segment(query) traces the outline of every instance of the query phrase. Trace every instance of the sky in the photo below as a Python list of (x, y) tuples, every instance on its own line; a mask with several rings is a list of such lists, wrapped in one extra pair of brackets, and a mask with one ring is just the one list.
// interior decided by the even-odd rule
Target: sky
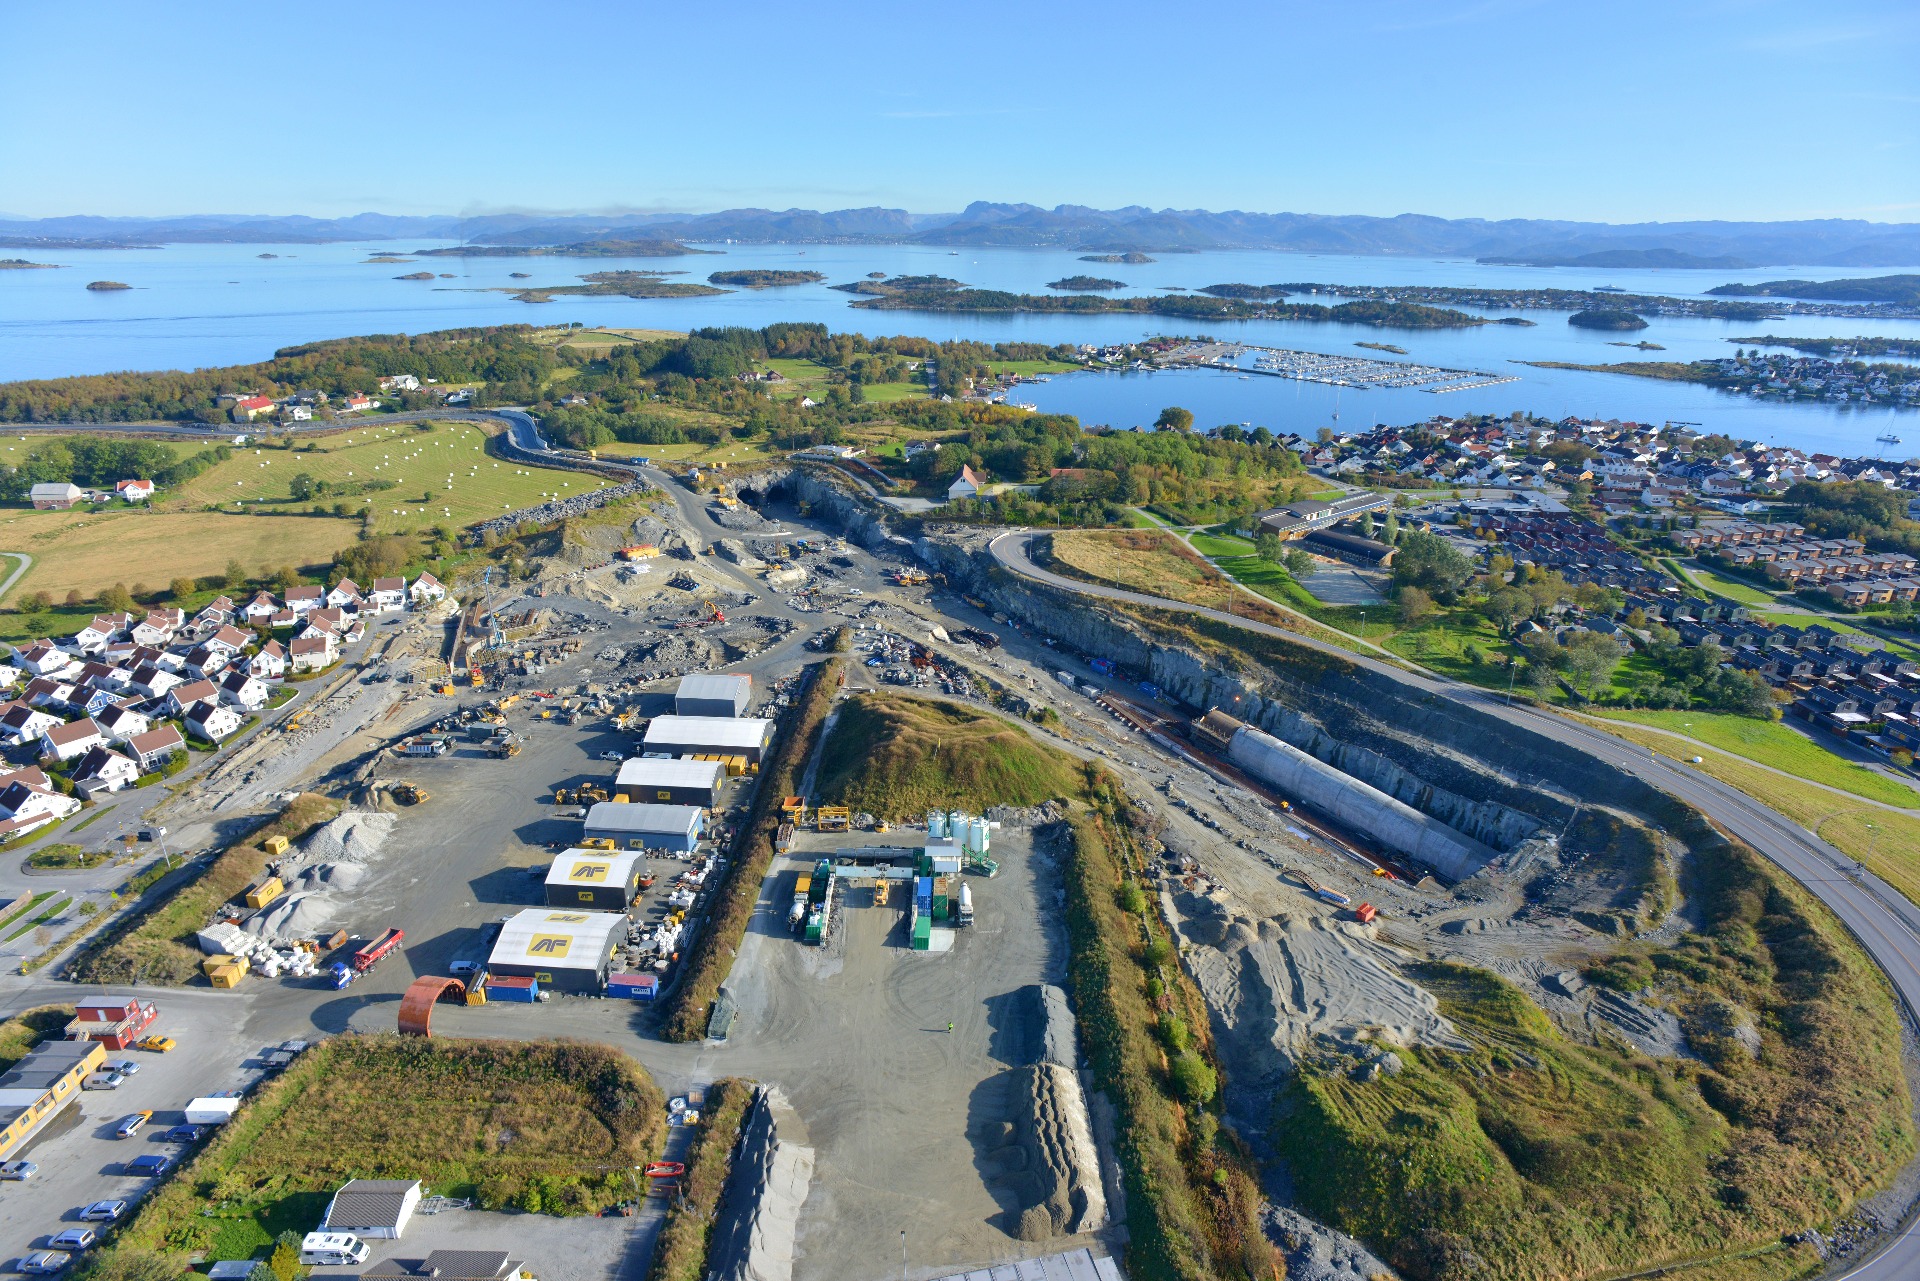
[(5, 2), (0, 15), (0, 210), (14, 216), (103, 215), (701, 211), (743, 206), (957, 211), (973, 200), (1305, 212), (1610, 220), (1854, 218), (1920, 222), (1920, 5), (1910, 0), (1615, 0), (1369, 0), (1211, 4), (885, 3), (613, 3), (559, 8), (493, 0), (337, 0), (305, 5), (95, 0), (83, 6)]

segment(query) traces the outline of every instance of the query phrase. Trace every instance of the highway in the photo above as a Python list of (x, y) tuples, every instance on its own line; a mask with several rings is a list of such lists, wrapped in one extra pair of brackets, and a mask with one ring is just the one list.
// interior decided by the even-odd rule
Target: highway
[[(1228, 613), (1057, 575), (1033, 563), (1029, 555), (1030, 532), (1013, 532), (994, 538), (989, 549), (999, 565), (1024, 577), (1080, 595), (1196, 614), (1322, 651), (1426, 693), (1442, 696), (1615, 765), (1699, 809), (1723, 830), (1758, 850), (1827, 906), (1878, 963), (1914, 1018), (1920, 1019), (1920, 907), (1823, 840), (1745, 794), (1706, 775), (1588, 725), (1525, 705), (1507, 703), (1496, 693), (1418, 674), (1317, 639)], [(1920, 1220), (1910, 1220), (1884, 1250), (1843, 1275), (1875, 1281), (1920, 1277)]]

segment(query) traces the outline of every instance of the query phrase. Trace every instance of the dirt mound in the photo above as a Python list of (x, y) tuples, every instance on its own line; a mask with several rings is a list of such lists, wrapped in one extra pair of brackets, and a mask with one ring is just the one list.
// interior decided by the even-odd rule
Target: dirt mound
[(808, 1195), (814, 1164), (813, 1149), (778, 1137), (784, 1115), (791, 1116), (784, 1098), (776, 1088), (759, 1088), (746, 1119), (712, 1236), (707, 1275), (715, 1281), (791, 1281), (798, 1214)]
[(1017, 1221), (1020, 1239), (1031, 1241), (1095, 1230), (1106, 1224), (1106, 1205), (1090, 1123), (1077, 1076), (1072, 1070), (1051, 1062), (1014, 1070), (1020, 1119), (1015, 1128), (1025, 1155), (1024, 1169), (1010, 1176), (1030, 1203)]

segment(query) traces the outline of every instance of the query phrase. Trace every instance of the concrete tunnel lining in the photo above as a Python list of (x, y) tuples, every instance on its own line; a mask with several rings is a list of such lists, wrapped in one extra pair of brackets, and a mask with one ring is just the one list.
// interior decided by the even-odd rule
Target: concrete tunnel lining
[(1359, 832), (1455, 881), (1470, 877), (1498, 855), (1496, 850), (1444, 823), (1262, 731), (1243, 725), (1233, 736), (1226, 752), (1231, 763)]

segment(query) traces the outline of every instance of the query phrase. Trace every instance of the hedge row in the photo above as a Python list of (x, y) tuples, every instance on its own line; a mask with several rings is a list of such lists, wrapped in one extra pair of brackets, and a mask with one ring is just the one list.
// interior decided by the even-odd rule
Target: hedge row
[(762, 771), (751, 810), (736, 839), (725, 877), (716, 891), (708, 917), (671, 997), (672, 1008), (661, 1029), (666, 1040), (693, 1041), (704, 1036), (712, 1004), (728, 974), (754, 912), (761, 884), (774, 859), (773, 839), (780, 821), (779, 800), (794, 791), (819, 735), (828, 709), (843, 678), (843, 659), (832, 658), (812, 666), (800, 703)]
[(681, 1199), (671, 1207), (660, 1233), (648, 1281), (703, 1281), (708, 1274), (708, 1257), (716, 1211), (731, 1170), (734, 1150), (755, 1090), (751, 1083), (735, 1078), (723, 1078), (708, 1087), (701, 1125), (686, 1157)]

